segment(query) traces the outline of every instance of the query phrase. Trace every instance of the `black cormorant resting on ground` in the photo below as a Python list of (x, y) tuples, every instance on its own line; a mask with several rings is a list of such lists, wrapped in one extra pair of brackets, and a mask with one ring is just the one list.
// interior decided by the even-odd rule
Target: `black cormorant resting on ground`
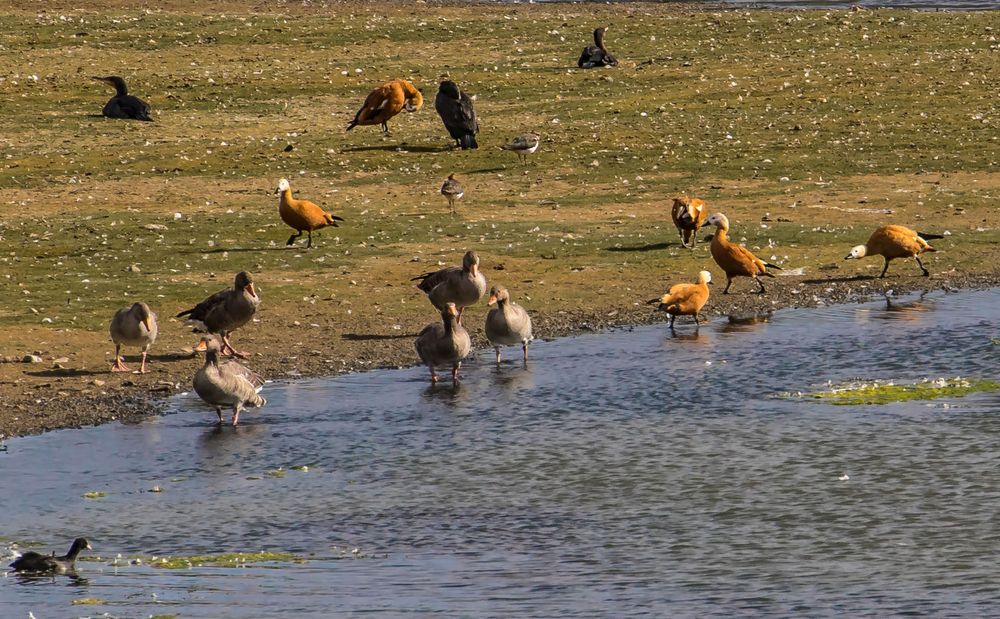
[(124, 79), (117, 76), (95, 77), (93, 79), (107, 83), (115, 87), (116, 95), (109, 100), (102, 110), (103, 115), (110, 118), (133, 119), (144, 121), (152, 121), (150, 114), (150, 106), (145, 102), (134, 96), (127, 94), (127, 88)]
[(460, 90), (455, 82), (447, 80), (440, 83), (439, 88), (435, 101), (435, 108), (442, 120), (450, 135), (462, 149), (475, 149), (479, 147), (474, 136), (479, 132), (479, 126), (471, 98)]
[(9, 566), (17, 572), (40, 574), (51, 574), (71, 572), (75, 569), (75, 561), (81, 550), (92, 548), (85, 538), (77, 538), (73, 543), (68, 553), (64, 556), (46, 555), (31, 551), (23, 554)]
[(579, 68), (590, 68), (610, 66), (613, 67), (618, 65), (618, 60), (606, 50), (604, 43), (604, 35), (607, 29), (602, 27), (596, 29), (593, 34), (595, 44), (588, 46), (584, 49), (578, 62)]

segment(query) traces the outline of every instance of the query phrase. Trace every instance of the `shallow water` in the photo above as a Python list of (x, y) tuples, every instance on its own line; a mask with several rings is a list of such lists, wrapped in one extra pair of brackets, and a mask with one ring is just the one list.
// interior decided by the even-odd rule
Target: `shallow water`
[[(1000, 605), (994, 565), (1000, 544), (996, 455), (1000, 440), (1000, 394), (879, 406), (844, 407), (772, 397), (778, 392), (814, 389), (855, 378), (905, 380), (947, 376), (997, 378), (996, 320), (1000, 314), (1000, 290), (776, 313), (766, 321), (733, 324), (719, 318), (697, 332), (682, 318), (675, 338), (661, 325), (536, 343), (527, 369), (510, 348), (499, 371), (487, 350), (465, 365), (462, 386), (428, 388), (426, 369), (414, 368), (266, 386), (267, 408), (249, 411), (239, 429), (214, 427), (214, 414), (189, 396), (174, 400), (175, 413), (131, 425), (113, 425), (10, 440), (0, 458), (0, 533), (8, 540), (35, 540), (62, 553), (74, 537), (85, 534), (101, 557), (269, 550), (299, 553), (309, 561), (230, 568), (165, 569), (81, 561), (77, 578), (0, 578), (0, 617), (141, 616), (172, 613), (180, 617), (329, 617), (331, 612), (447, 616), (883, 616), (917, 612), (937, 617), (989, 615)], [(105, 600), (101, 606), (70, 606), (83, 597)], [(106, 492), (100, 500), (81, 497), (88, 490)], [(284, 477), (266, 474), (282, 466)]]

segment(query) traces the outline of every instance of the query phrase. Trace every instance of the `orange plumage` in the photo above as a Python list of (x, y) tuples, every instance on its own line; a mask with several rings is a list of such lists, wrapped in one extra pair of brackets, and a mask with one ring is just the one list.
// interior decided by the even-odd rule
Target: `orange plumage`
[(304, 230), (308, 235), (307, 247), (311, 247), (312, 232), (328, 226), (338, 227), (337, 221), (344, 221), (343, 218), (330, 214), (311, 201), (294, 199), (289, 182), (285, 179), (281, 179), (276, 190), (280, 195), (279, 204), (279, 215), (284, 223), (296, 230), (296, 234), (291, 235), (286, 244), (291, 246)]
[(700, 324), (698, 314), (707, 302), (709, 295), (709, 285), (711, 281), (711, 274), (707, 271), (700, 271), (696, 284), (683, 283), (672, 286), (667, 293), (659, 299), (655, 299), (649, 303), (660, 303), (656, 311), (665, 311), (671, 316), (669, 325), (672, 329), (676, 315), (690, 315), (694, 317), (696, 325)]
[(348, 131), (359, 125), (381, 125), (384, 132), (388, 133), (387, 121), (402, 111), (413, 112), (418, 110), (422, 107), (423, 101), (422, 93), (407, 80), (398, 79), (389, 82), (373, 90), (368, 96), (354, 118), (347, 127)]
[(702, 227), (708, 215), (704, 200), (683, 196), (674, 199), (671, 214), (672, 219), (681, 237), (683, 246), (693, 248), (697, 241), (696, 231)]
[(770, 267), (781, 271), (780, 267), (762, 261), (746, 248), (728, 240), (729, 221), (727, 217), (721, 213), (715, 213), (709, 217), (705, 225), (715, 225), (717, 229), (710, 246), (712, 256), (716, 262), (726, 274), (727, 282), (723, 294), (728, 294), (732, 279), (736, 276), (747, 276), (753, 278), (759, 285), (759, 293), (764, 294), (766, 290), (759, 276), (775, 277), (766, 270)]
[(919, 255), (925, 252), (933, 252), (937, 250), (927, 243), (927, 239), (939, 239), (943, 236), (917, 232), (901, 225), (886, 225), (878, 228), (872, 233), (866, 244), (854, 247), (844, 259), (857, 259), (870, 255), (880, 255), (884, 257), (884, 267), (879, 277), (884, 277), (889, 266), (889, 262), (896, 258), (914, 257), (924, 276), (929, 276), (929, 272), (921, 262)]

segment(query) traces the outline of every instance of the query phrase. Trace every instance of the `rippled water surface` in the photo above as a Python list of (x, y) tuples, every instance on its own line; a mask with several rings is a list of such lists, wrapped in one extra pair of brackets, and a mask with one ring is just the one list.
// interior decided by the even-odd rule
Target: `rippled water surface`
[[(0, 617), (46, 617), (175, 615), (179, 617), (327, 617), (338, 614), (454, 616), (881, 616), (914, 613), (937, 617), (989, 615), (1000, 608), (998, 580), (1000, 394), (984, 393), (956, 399), (851, 407), (775, 398), (777, 392), (807, 390), (856, 378), (906, 380), (947, 376), (998, 378), (1000, 290), (812, 310), (777, 312), (768, 321), (735, 323), (719, 318), (696, 333), (685, 321), (673, 338), (663, 325), (535, 343), (531, 363), (524, 369), (511, 349), (499, 370), (486, 350), (466, 365), (462, 386), (429, 388), (425, 368), (372, 372), (331, 379), (267, 385), (268, 407), (247, 412), (244, 426), (216, 428), (213, 413), (188, 396), (176, 399), (174, 413), (133, 425), (113, 425), (12, 440), (0, 457), (0, 536), (64, 551), (72, 538), (85, 534), (101, 557), (269, 550), (296, 553), (308, 560), (233, 568), (166, 569), (81, 561), (77, 575), (26, 581), (12, 575), (0, 579)], [(101, 606), (71, 606), (84, 597), (105, 601)], [(82, 498), (90, 490), (107, 493), (100, 499)]]

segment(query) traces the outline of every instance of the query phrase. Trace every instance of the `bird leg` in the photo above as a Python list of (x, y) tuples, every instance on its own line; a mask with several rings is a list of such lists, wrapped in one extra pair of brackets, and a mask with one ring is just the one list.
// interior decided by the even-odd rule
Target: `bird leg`
[(388, 136), (390, 132), (389, 131), (387, 124), (387, 122), (382, 122), (381, 124), (384, 134)]
[(760, 287), (758, 293), (762, 295), (766, 293), (766, 290), (764, 285), (760, 279), (759, 276), (754, 276), (754, 278)]
[(929, 277), (930, 273), (929, 273), (928, 269), (925, 268), (920, 259), (919, 256), (914, 256), (915, 259), (918, 265), (921, 269), (924, 277)]
[(460, 364), (456, 364), (453, 366), (452, 373), (451, 371), (453, 383), (458, 383), (459, 381), (459, 370)]
[(437, 383), (439, 379), (437, 374), (432, 364), (428, 367), (430, 368), (431, 376), (431, 381), (432, 385), (436, 384)]
[(297, 231), (297, 233), (290, 236), (286, 243), (286, 246), (292, 246), (296, 239), (297, 239), (302, 235), (302, 231)]
[(669, 323), (668, 328), (673, 329), (676, 316), (673, 314), (671, 314)]
[(222, 335), (223, 344), (221, 353), (225, 355), (234, 356), (244, 359), (250, 358), (250, 354), (246, 352), (237, 351), (231, 344), (229, 340), (228, 333)]
[(117, 345), (116, 344), (115, 359), (114, 363), (111, 369), (112, 372), (125, 372), (130, 371), (128, 367), (124, 364), (124, 361), (120, 354), (121, 344)]
[(888, 258), (884, 258), (884, 267), (879, 277), (880, 278), (884, 278), (889, 267), (889, 262), (890, 262)]
[(239, 416), (241, 411), (241, 407), (239, 403), (234, 406), (232, 421), (232, 424), (234, 427), (238, 425)]
[[(522, 346), (523, 350), (523, 359), (524, 363), (527, 363), (528, 359), (528, 343), (529, 342), (525, 341)], [(499, 350), (498, 352), (498, 358), (499, 356)]]
[(729, 289), (732, 281), (731, 277), (727, 274), (727, 283), (725, 289), (723, 290), (723, 294), (727, 294), (729, 293)]
[(499, 346), (495, 346), (495, 352), (496, 364), (499, 365), (501, 361), (501, 350)]
[(216, 410), (218, 417), (218, 423), (221, 424), (224, 422), (222, 411), (222, 407), (216, 406)]
[(142, 359), (140, 367), (137, 373), (142, 374), (146, 373), (146, 369), (147, 351), (143, 349), (142, 354)]
[(306, 249), (311, 248), (312, 238), (312, 230), (308, 230), (308, 233)]

